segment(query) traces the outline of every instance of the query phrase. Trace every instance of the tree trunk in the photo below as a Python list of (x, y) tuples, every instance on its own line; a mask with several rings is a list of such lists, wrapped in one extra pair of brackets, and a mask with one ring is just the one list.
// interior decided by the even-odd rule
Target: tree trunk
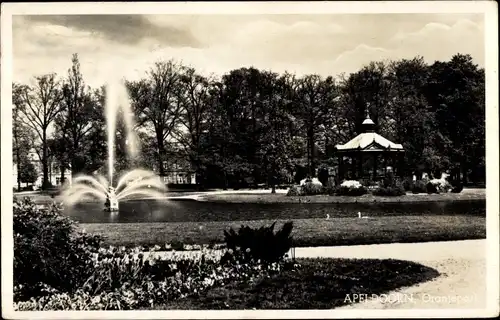
[(45, 190), (49, 187), (48, 175), (49, 171), (48, 164), (48, 151), (47, 142), (46, 131), (44, 128), (43, 132), (42, 147), (42, 162), (43, 174), (42, 189)]
[(61, 165), (61, 185), (64, 184), (65, 180), (65, 166), (63, 165)]
[(224, 171), (224, 185), (223, 190), (227, 190), (228, 189), (228, 185), (227, 174), (225, 169), (223, 169)]
[(165, 176), (165, 169), (163, 165), (163, 161), (165, 158), (165, 149), (162, 132), (157, 132), (158, 155), (159, 174), (161, 177)]
[(17, 167), (17, 180), (18, 190), (19, 192), (21, 188), (20, 171), (21, 173), (20, 158), (20, 153), (19, 148), (16, 148)]
[(309, 150), (310, 160), (310, 168), (309, 173), (311, 178), (315, 176), (315, 157), (314, 152), (315, 148), (314, 139), (314, 132), (312, 126), (311, 126), (308, 131)]
[(468, 181), (467, 176), (467, 168), (465, 164), (463, 163), (461, 164), (462, 174), (462, 184), (465, 186), (466, 185)]
[(276, 178), (277, 174), (275, 165), (274, 164), (272, 168), (271, 185), (271, 193), (274, 194), (276, 193)]

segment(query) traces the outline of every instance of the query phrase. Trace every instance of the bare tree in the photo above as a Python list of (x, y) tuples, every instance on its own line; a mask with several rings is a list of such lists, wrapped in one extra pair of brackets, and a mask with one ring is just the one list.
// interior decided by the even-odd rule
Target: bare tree
[(41, 154), (40, 159), (42, 163), (43, 173), (42, 189), (46, 189), (49, 185), (48, 148), (48, 138), (47, 133), (48, 129), (62, 109), (61, 98), (62, 97), (59, 83), (56, 79), (56, 74), (48, 74), (35, 77), (35, 83), (33, 87), (26, 85), (14, 85), (16, 88), (13, 93), (13, 100), (18, 102), (20, 107), (20, 111), (23, 115), (19, 117), (20, 121), (36, 132), (41, 144)]

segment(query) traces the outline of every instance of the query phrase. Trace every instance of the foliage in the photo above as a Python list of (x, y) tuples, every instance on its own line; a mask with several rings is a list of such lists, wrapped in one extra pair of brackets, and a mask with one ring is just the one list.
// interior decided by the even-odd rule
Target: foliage
[[(139, 80), (127, 82), (142, 147), (141, 155), (143, 164), (164, 174), (163, 162), (172, 159), (188, 162), (200, 182), (209, 187), (238, 188), (265, 184), (272, 186), (287, 182), (294, 167), (296, 184), (306, 176), (320, 175), (324, 183), (326, 171), (321, 169), (332, 159), (333, 145), (350, 140), (364, 129), (361, 125), (368, 109), (379, 133), (391, 140), (404, 145), (406, 172), (430, 172), (450, 170), (466, 184), (469, 180), (480, 182), (485, 176), (485, 73), (468, 55), (456, 54), (448, 61), (437, 61), (429, 65), (422, 57), (385, 62), (371, 62), (356, 72), (340, 76), (340, 81), (312, 74), (299, 77), (289, 73), (280, 74), (251, 67), (232, 70), (219, 78), (204, 76), (193, 68), (176, 61), (160, 61)], [(33, 85), (13, 84), (13, 102), (25, 128), (34, 135), (46, 177), (49, 156), (55, 158), (61, 168), (91, 172), (102, 166), (105, 159), (105, 141), (102, 110), (106, 93), (102, 88), (87, 88), (79, 69), (78, 58), (75, 54), (67, 77), (60, 84), (54, 75), (36, 77)], [(123, 161), (123, 133), (117, 132), (117, 158), (118, 166), (130, 165)], [(17, 134), (25, 130), (16, 125), (14, 145), (20, 156), (22, 143)], [(53, 123), (57, 126), (53, 136), (44, 136), (44, 128)], [(54, 142), (52, 148), (47, 147), (51, 138)], [(407, 181), (404, 189), (412, 189)]]
[(301, 186), (301, 194), (304, 195), (318, 195), (323, 193), (323, 186), (319, 184), (316, 184), (312, 182), (306, 182), (305, 184)]
[(427, 193), (427, 183), (421, 180), (416, 180), (418, 181), (414, 181), (411, 186), (411, 192), (415, 194), (422, 193)]
[(19, 181), (23, 183), (35, 183), (38, 177), (38, 173), (33, 163), (24, 159), (21, 163), (18, 164), (19, 171), (18, 172), (19, 177)]
[(221, 286), (232, 281), (245, 281), (252, 282), (255, 278), (269, 277), (280, 272), (283, 268), (284, 262), (278, 262), (262, 264), (257, 262), (247, 263), (236, 260), (231, 263), (221, 264), (221, 259), (223, 252), (203, 249), (197, 256), (191, 257), (175, 252), (167, 258), (156, 257), (154, 250), (145, 252), (138, 248), (131, 249), (112, 247), (108, 249), (101, 248), (91, 259), (92, 263), (92, 273), (85, 283), (73, 293), (60, 291), (44, 286), (48, 294), (44, 296), (34, 296), (27, 300), (17, 301), (15, 308), (22, 311), (31, 310), (135, 310), (141, 308), (152, 308), (156, 305), (189, 296), (197, 296), (213, 286)]
[(328, 180), (326, 184), (323, 188), (323, 193), (326, 194), (330, 195), (334, 195), (336, 191), (336, 187), (334, 181), (332, 180)]
[(428, 194), (434, 194), (439, 193), (438, 187), (434, 184), (432, 182), (428, 182), (426, 185), (426, 190)]
[(388, 172), (384, 178), (383, 184), (372, 191), (373, 195), (380, 196), (398, 196), (405, 195), (406, 191), (404, 186), (404, 182), (399, 181), (395, 176), (393, 172)]
[(338, 186), (337, 187), (335, 191), (335, 195), (342, 196), (360, 196), (366, 194), (368, 191), (360, 182), (352, 180), (348, 180), (343, 182), (342, 183), (342, 184)]
[[(274, 226), (257, 229), (242, 228), (238, 234), (231, 230), (225, 233), (228, 240), (229, 250), (210, 250), (205, 247), (198, 246), (199, 253), (192, 256), (176, 252), (171, 245), (164, 247), (173, 251), (168, 257), (155, 256), (155, 251), (160, 250), (159, 246), (151, 247), (149, 253), (140, 248), (110, 247), (106, 249), (100, 247), (101, 238), (76, 231), (74, 223), (59, 213), (59, 208), (55, 207), (44, 209), (38, 208), (29, 198), (21, 202), (15, 201), (14, 208), (15, 259), (14, 264), (14, 291), (15, 309), (22, 310), (126, 310), (152, 307), (156, 304), (192, 295), (196, 295), (214, 286), (221, 286), (230, 281), (251, 281), (256, 278), (268, 277), (281, 271), (284, 265), (284, 254), (290, 249), (292, 224), (287, 222), (277, 233), (273, 232)], [(187, 249), (195, 249), (190, 245), (182, 245)]]
[(97, 251), (101, 241), (99, 237), (76, 231), (74, 222), (68, 218), (61, 215), (58, 208), (54, 206), (45, 209), (37, 207), (30, 198), (21, 201), (15, 200), (13, 208), (14, 256), (14, 284), (23, 287), (22, 293), (32, 295), (41, 290), (39, 283), (61, 290), (70, 291), (80, 286), (89, 275), (91, 268), (91, 255)]
[(49, 74), (35, 77), (33, 85), (13, 84), (13, 100), (17, 105), (16, 107), (22, 115), (16, 120), (20, 121), (36, 134), (37, 139), (41, 145), (41, 159), (43, 174), (42, 188), (47, 188), (49, 184), (49, 179), (48, 175), (49, 167), (48, 158), (49, 160), (48, 147), (48, 128), (54, 121), (63, 108), (61, 103), (62, 97), (60, 83), (55, 74)]
[[(104, 132), (103, 125), (104, 118), (103, 105), (104, 92), (93, 90), (85, 84), (80, 68), (79, 58), (77, 54), (73, 54), (72, 59), (72, 64), (68, 71), (68, 75), (63, 80), (61, 86), (62, 98), (61, 103), (63, 107), (61, 111), (55, 118), (55, 131), (52, 145), (50, 149), (52, 155), (56, 158), (63, 175), (65, 170), (71, 168), (73, 174), (91, 172), (97, 169), (95, 162), (99, 160), (89, 157), (89, 152), (92, 145), (92, 138)], [(103, 161), (97, 164), (98, 168)]]
[(301, 192), (297, 186), (293, 185), (294, 186), (291, 186), (287, 193), (287, 196), (300, 196), (301, 194)]
[(225, 242), (227, 246), (237, 256), (233, 257), (229, 252), (224, 258), (226, 260), (238, 259), (240, 254), (244, 261), (255, 260), (260, 260), (266, 262), (274, 262), (282, 260), (285, 254), (290, 250), (292, 243), (291, 233), (293, 228), (293, 222), (286, 222), (281, 229), (274, 233), (275, 223), (268, 227), (263, 227), (256, 229), (251, 228), (247, 226), (242, 226), (237, 233), (232, 228), (228, 231), (224, 230)]
[(380, 196), (401, 196), (406, 194), (406, 192), (402, 184), (396, 184), (396, 185), (385, 187), (379, 187), (374, 190), (373, 191), (373, 195)]
[(463, 185), (461, 183), (457, 183), (454, 187), (453, 185), (451, 192), (454, 193), (460, 193), (463, 189)]
[(364, 293), (368, 296), (381, 294), (434, 279), (440, 275), (437, 271), (429, 267), (412, 262), (392, 259), (383, 260), (367, 259), (346, 259), (315, 258), (297, 260), (299, 267), (284, 270), (275, 276), (242, 286), (236, 282), (227, 284), (225, 288), (218, 288), (210, 289), (205, 295), (198, 297), (188, 297), (166, 305), (167, 309), (198, 310), (222, 310), (226, 309), (235, 310), (307, 310), (328, 310), (345, 305), (350, 305), (358, 301), (355, 295), (361, 287)]

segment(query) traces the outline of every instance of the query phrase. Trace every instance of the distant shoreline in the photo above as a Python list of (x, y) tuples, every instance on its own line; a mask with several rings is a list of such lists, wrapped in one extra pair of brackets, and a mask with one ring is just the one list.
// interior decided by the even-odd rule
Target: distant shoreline
[[(389, 197), (375, 196), (371, 194), (367, 194), (362, 196), (331, 196), (327, 195), (305, 196), (286, 196), (287, 190), (277, 190), (277, 193), (272, 194), (270, 190), (239, 190), (235, 191), (231, 190), (203, 192), (194, 192), (190, 194), (167, 196), (166, 198), (176, 201), (181, 200), (205, 202), (218, 203), (239, 203), (243, 204), (248, 203), (263, 204), (296, 203), (300, 204), (315, 203), (402, 203), (425, 202), (459, 201), (482, 200), (486, 200), (486, 189), (469, 189), (465, 189), (460, 193), (422, 194), (413, 194), (410, 192), (402, 196)], [(57, 196), (53, 198), (49, 195), (36, 193), (24, 193), (14, 194), (14, 197), (21, 198), (27, 197), (31, 198), (38, 203), (49, 203), (62, 200)]]
[(224, 203), (299, 203), (303, 204), (312, 203), (396, 203), (427, 202), (454, 201), (486, 200), (486, 189), (465, 189), (460, 193), (424, 194), (415, 194), (409, 193), (403, 196), (387, 197), (376, 196), (369, 194), (355, 197), (349, 196), (331, 196), (327, 195), (307, 196), (288, 196), (282, 193), (271, 194), (270, 192), (265, 194), (235, 193), (199, 195), (195, 200), (203, 202)]

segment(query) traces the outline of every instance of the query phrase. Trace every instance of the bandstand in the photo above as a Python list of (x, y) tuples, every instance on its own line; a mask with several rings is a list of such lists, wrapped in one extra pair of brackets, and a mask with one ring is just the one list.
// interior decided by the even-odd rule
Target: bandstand
[(367, 111), (366, 119), (362, 122), (363, 132), (345, 144), (335, 146), (335, 154), (337, 158), (339, 167), (338, 174), (338, 182), (345, 180), (357, 180), (380, 181), (386, 176), (388, 172), (393, 172), (395, 176), (403, 176), (403, 170), (404, 149), (402, 145), (392, 142), (375, 132), (375, 124), (371, 119)]

